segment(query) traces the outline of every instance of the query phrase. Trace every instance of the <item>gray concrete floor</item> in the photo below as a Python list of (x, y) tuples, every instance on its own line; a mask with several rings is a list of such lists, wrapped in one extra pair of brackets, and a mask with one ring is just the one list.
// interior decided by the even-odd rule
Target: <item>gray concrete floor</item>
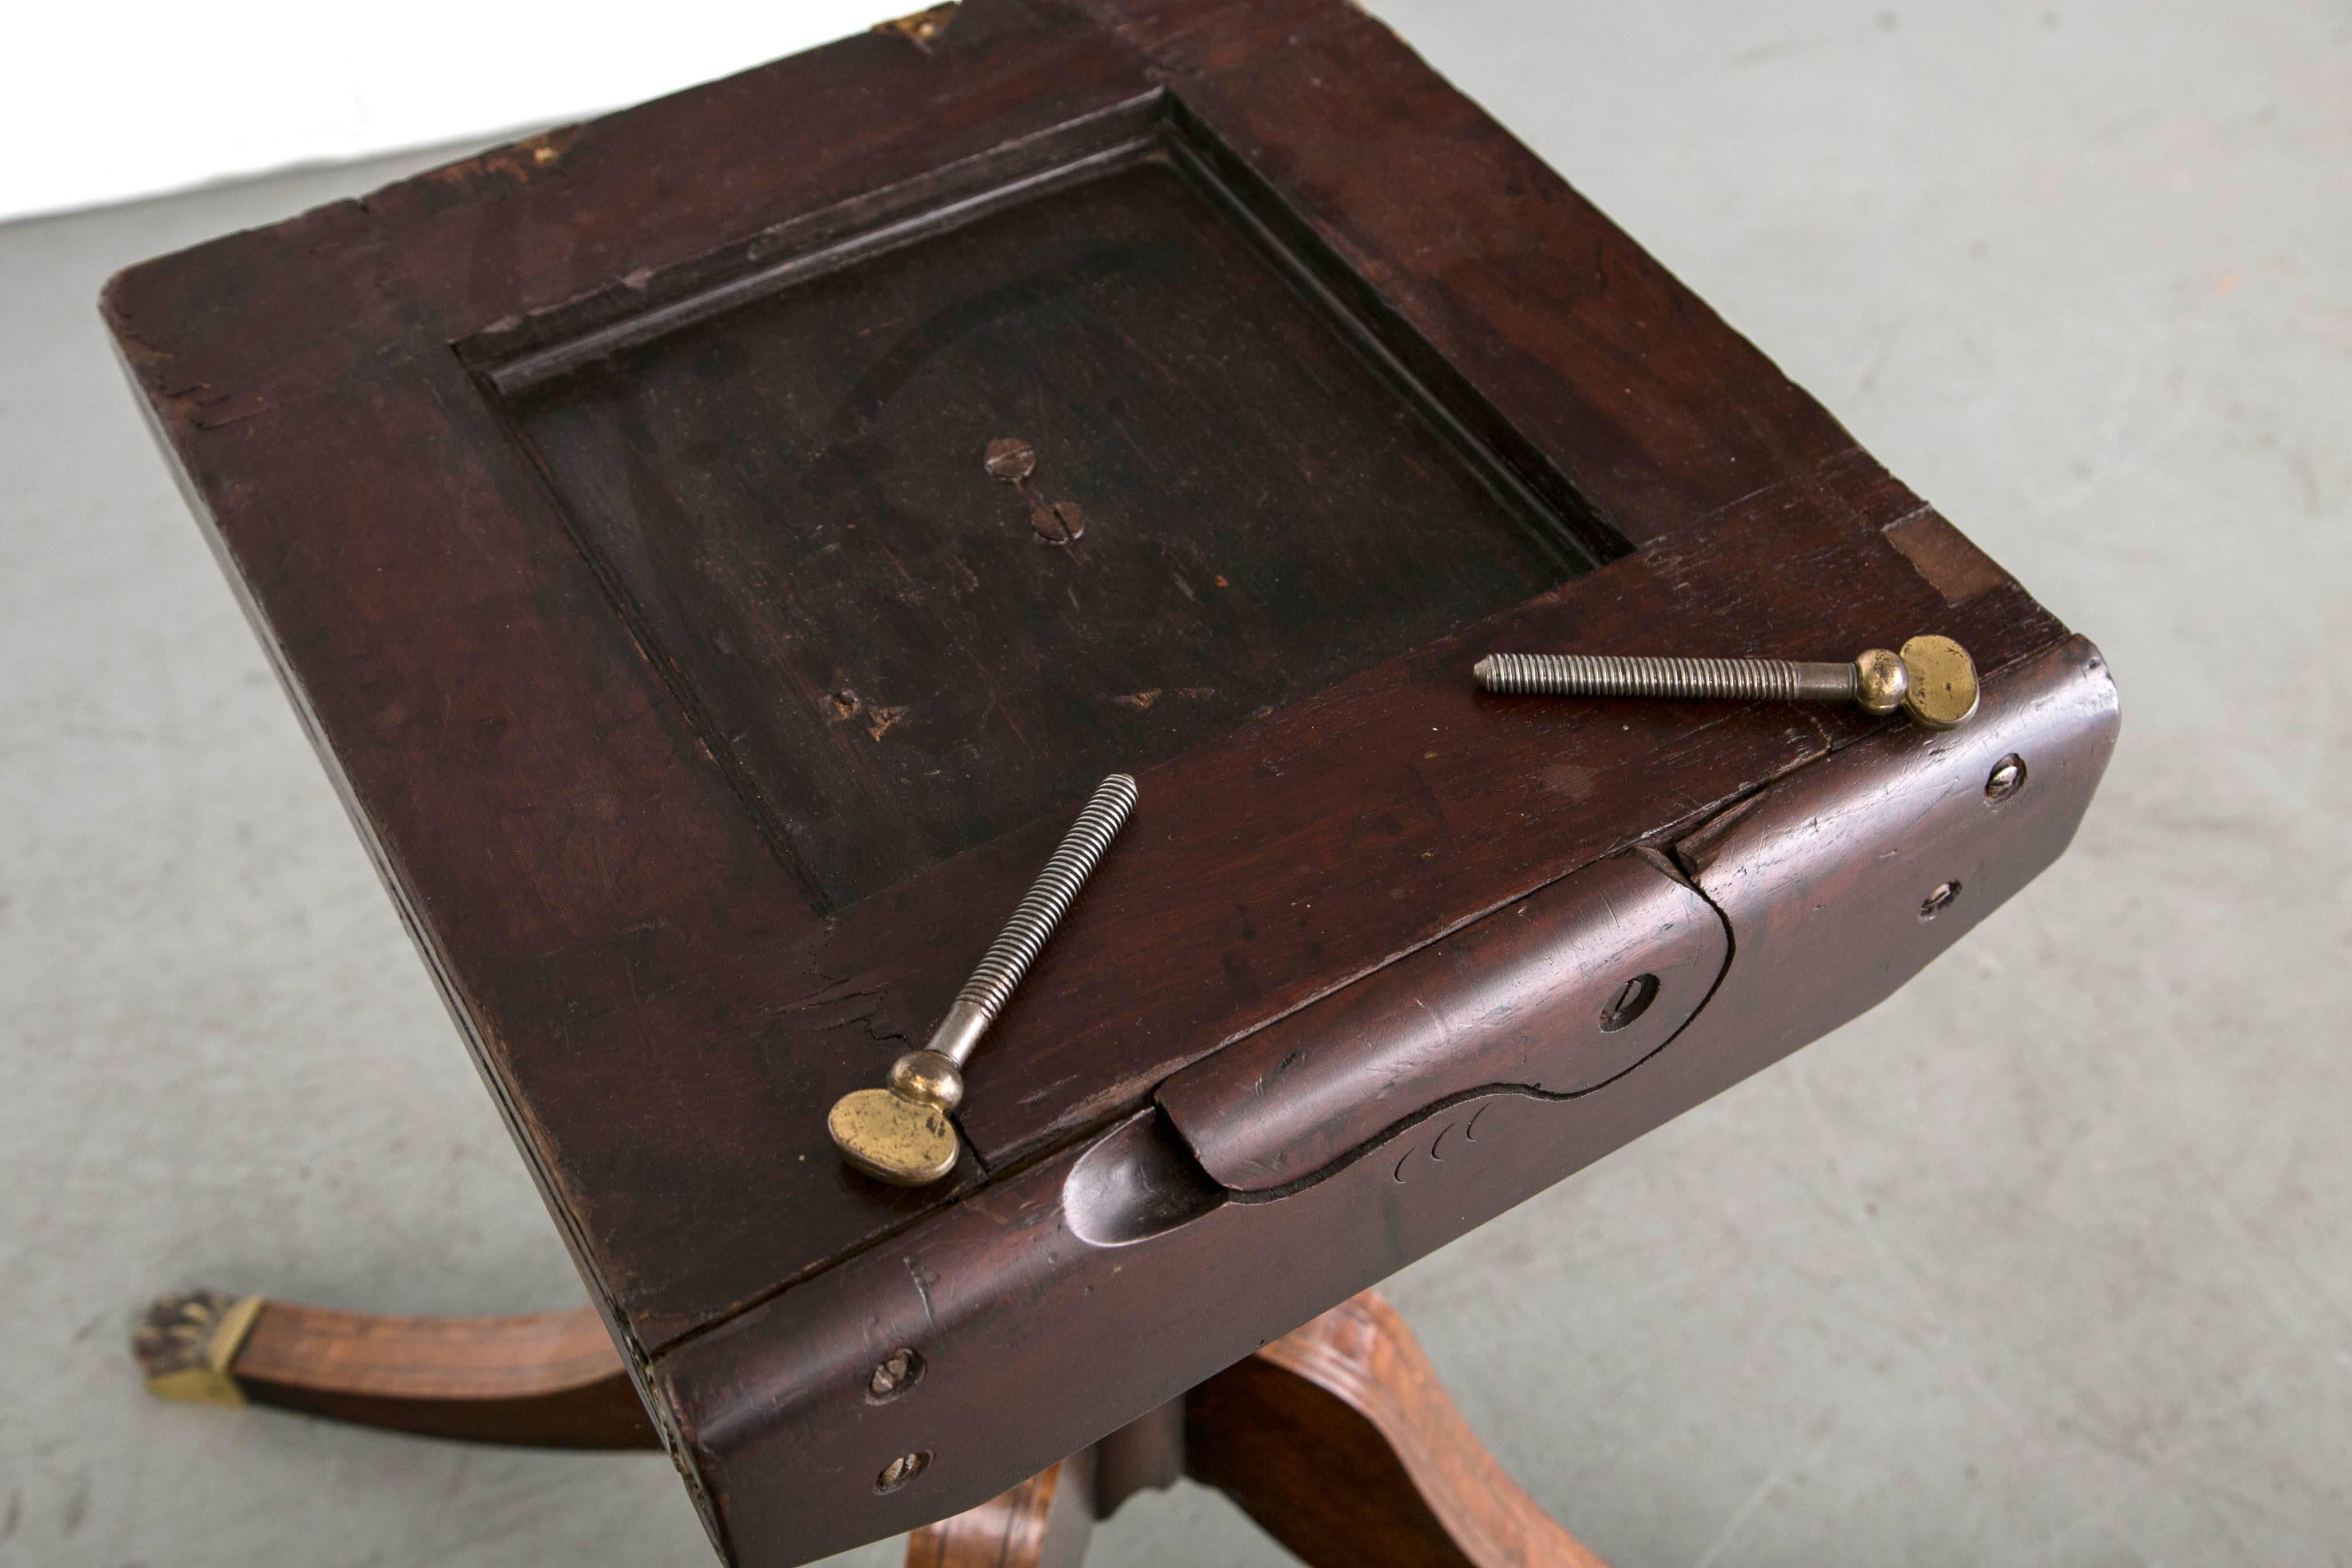
[[(1379, 10), (1844, 417), (1857, 436), (2109, 653), (2126, 698), (2126, 739), (2073, 855), (1889, 1005), (1399, 1277), (1391, 1285), (1477, 1427), (1542, 1502), (1620, 1564), (2352, 1563), (2352, 907), (2342, 779), (2352, 754), (2340, 647), (2352, 576), (2352, 16), (2340, 3), (1568, 6), (1546, 0), (1380, 0)], [(702, 1563), (709, 1549), (660, 1458), (500, 1453), (149, 1402), (123, 1353), (132, 1309), (157, 1289), (199, 1283), (406, 1311), (520, 1310), (576, 1300), (579, 1288), (427, 983), (118, 381), (91, 301), (116, 266), (391, 178), (398, 162), (316, 172), (0, 230), (0, 1562), (47, 1565)], [(1286, 1562), (1217, 1498), (1188, 1489), (1135, 1502), (1097, 1538), (1101, 1566)]]

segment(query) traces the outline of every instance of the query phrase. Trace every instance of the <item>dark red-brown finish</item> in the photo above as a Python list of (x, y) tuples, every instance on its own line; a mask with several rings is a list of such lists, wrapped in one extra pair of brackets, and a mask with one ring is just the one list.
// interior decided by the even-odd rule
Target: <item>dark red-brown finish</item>
[[(1468, 459), (1263, 257), (1195, 158), (1160, 138), (1107, 171), (854, 265), (841, 266), (524, 389), (511, 400), (532, 449), (589, 546), (818, 909), (829, 913), (1081, 797), (1107, 772), (1139, 772), (1225, 734), (1259, 709), (1288, 703), (1542, 591), (1585, 564), (1568, 529), (1530, 503), (1517, 516), (1481, 480), (1499, 464)], [(1051, 496), (1079, 504), (1087, 531), (1066, 550), (1042, 549), (1030, 513)], [(1034, 467), (1017, 493), (986, 471), (985, 452), (1006, 438), (1026, 442)]]
[[(1162, 1111), (1146, 1111), (1092, 1142), (1053, 1156), (671, 1351), (655, 1364), (724, 1542), (746, 1563), (793, 1563), (979, 1503), (1235, 1361), (1330, 1302), (1384, 1277), (1881, 1000), (1950, 940), (1928, 928), (1970, 923), (2062, 851), (2086, 805), (2116, 730), (2115, 690), (2094, 650), (2074, 638), (1991, 679), (1972, 725), (1947, 735), (1896, 724), (1764, 790), (1731, 826), (1687, 836), (1697, 882), (1728, 918), (1734, 956), (1717, 991), (1670, 1044), (1602, 1088), (1567, 1099), (1503, 1088), (1439, 1103), (1277, 1198), (1231, 1193), (1201, 1173)], [(875, 1405), (858, 1393), (874, 1361), (902, 1344), (925, 1356), (925, 1376), (905, 1397)], [(1823, 965), (1816, 985), (1743, 981), (1745, 961), (1789, 942)], [(920, 1449), (934, 1456), (916, 1484), (874, 1495), (869, 1479), (892, 1455)], [(1997, 803), (1984, 795), (1992, 766), (2011, 752), (2028, 760), (2026, 787)], [(1948, 879), (1973, 878), (1989, 897), (1970, 907), (1970, 889), (1926, 922), (1921, 905)], [(1786, 909), (1793, 888), (1826, 890)]]
[[(1730, 923), (1739, 959), (1704, 1016), (1709, 1029), (1746, 1025), (1758, 1050), (1780, 1056), (1867, 1010), (2009, 898), (2065, 847), (2084, 802), (2106, 765), (2116, 733), (2114, 693), (2098, 651), (2078, 637), (2039, 660), (2032, 672), (2046, 710), (2018, 725), (1975, 724), (1906, 745), (1897, 735), (1877, 737), (1824, 766), (1824, 772), (1870, 775), (1870, 786), (1822, 802), (1791, 791), (1769, 791), (1675, 844), (1675, 854)], [(2025, 784), (2006, 795), (1987, 788), (1998, 765), (2012, 755), (2024, 765)], [(1856, 927), (1852, 910), (1880, 910), (1883, 928)], [(1890, 834), (1885, 813), (1897, 801), (1906, 816)]]
[(1708, 902), (1644, 850), (1612, 858), (1570, 876), (1180, 1072), (1161, 1087), (1157, 1099), (1207, 1173), (1226, 1188), (1258, 1193), (1297, 1183), (1410, 1115), (1446, 1098), (1496, 1085), (1519, 1085), (1559, 1096), (1586, 1092), (1627, 1070), (1671, 1038), (1715, 987), (1728, 951), (1722, 919)]
[[(2056, 853), (2095, 781), (2112, 697), (2063, 626), (1562, 181), (1346, 0), (979, 0), (126, 271), (107, 289), (107, 319), (195, 501), (719, 1541), (743, 1563), (792, 1563), (982, 1501), (1867, 1004)], [(1370, 1048), (1402, 1078), (1349, 1077), (1336, 1042), (1462, 950), (1496, 953), (1521, 981), (1447, 978), (1448, 1017), (1587, 1005), (1565, 974), (1482, 924), (1527, 907), (1587, 931), (1562, 880), (1626, 851), (1685, 841), (1685, 869), (1729, 930), (1729, 969), (1675, 1038), (1596, 1089), (1607, 1048), (1477, 1026), (1458, 1062), (1425, 1034)], [(931, 1028), (1098, 773), (1137, 760), (1135, 817), (971, 1066), (956, 1176), (909, 1193), (845, 1173), (824, 1137), (824, 1109)], [(1987, 716), (1945, 742), (1837, 710), (1495, 699), (1465, 669), (1493, 647), (1842, 658), (1928, 630), (1960, 639), (1986, 675)], [(1216, 1056), (1276, 1028), (1314, 1042), (1332, 1131), (1297, 1139)], [(1969, 816), (1938, 762), (1996, 734), (2056, 758), (1998, 810)], [(1882, 919), (1919, 812), (1962, 889), (1933, 921)], [(1842, 838), (1723, 812), (1830, 789), (1861, 791)], [(933, 1369), (906, 1398), (868, 1407), (858, 1392), (887, 1333), (919, 1335)], [(911, 1484), (875, 1492), (884, 1438), (939, 1451)], [(1030, 505), (1076, 505), (1085, 536), (1043, 543)], [(1000, 437), (1036, 451), (1018, 489), (982, 463)]]

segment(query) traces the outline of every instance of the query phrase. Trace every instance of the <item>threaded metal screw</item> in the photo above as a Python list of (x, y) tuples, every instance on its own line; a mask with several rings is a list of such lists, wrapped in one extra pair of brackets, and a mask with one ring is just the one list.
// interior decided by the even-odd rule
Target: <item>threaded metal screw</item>
[(1473, 669), (1481, 686), (1491, 691), (1521, 695), (1547, 694), (1674, 699), (1716, 698), (1757, 700), (1852, 700), (1857, 696), (1858, 674), (1855, 664), (1747, 658), (1696, 658), (1535, 654), (1496, 654), (1481, 660)]
[(1911, 637), (1898, 653), (1869, 648), (1847, 664), (1755, 658), (1704, 658), (1505, 653), (1489, 655), (1474, 666), (1473, 674), (1483, 689), (1506, 694), (1801, 701), (1854, 701), (1866, 711), (1880, 716), (1902, 708), (1915, 721), (1932, 729), (1952, 729), (1974, 713), (1979, 698), (1974, 667), (1965, 650), (1947, 637)]
[(1125, 822), (1138, 799), (1137, 785), (1129, 775), (1113, 773), (1098, 785), (995, 942), (991, 945), (925, 1048), (945, 1058), (960, 1068), (969, 1058)]
[(855, 1090), (835, 1103), (827, 1123), (834, 1141), (850, 1164), (870, 1175), (900, 1185), (924, 1185), (952, 1170), (957, 1146), (945, 1117), (963, 1100), (962, 1068), (1133, 810), (1139, 792), (1132, 777), (1113, 773), (1099, 784), (959, 994), (924, 1048), (900, 1057), (890, 1068), (887, 1089)]

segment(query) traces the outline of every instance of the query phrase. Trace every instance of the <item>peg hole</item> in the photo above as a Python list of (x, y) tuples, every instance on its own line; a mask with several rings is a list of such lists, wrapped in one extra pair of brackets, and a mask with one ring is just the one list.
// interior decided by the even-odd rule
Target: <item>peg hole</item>
[(867, 1394), (870, 1401), (879, 1403), (894, 1398), (907, 1392), (922, 1375), (925, 1366), (924, 1359), (914, 1349), (903, 1347), (893, 1352), (875, 1366), (869, 1376)]
[(887, 1493), (898, 1489), (926, 1469), (933, 1458), (929, 1450), (919, 1450), (905, 1453), (891, 1460), (877, 1475), (874, 1489), (878, 1493)]
[(2012, 752), (1997, 763), (1989, 776), (1984, 790), (1985, 798), (1990, 803), (1999, 803), (2016, 794), (2026, 781), (2027, 766), (2021, 755)]
[(1651, 973), (1643, 973), (1625, 982), (1601, 1013), (1600, 1027), (1605, 1033), (1618, 1032), (1630, 1026), (1642, 1016), (1654, 1002), (1660, 988), (1658, 977)]

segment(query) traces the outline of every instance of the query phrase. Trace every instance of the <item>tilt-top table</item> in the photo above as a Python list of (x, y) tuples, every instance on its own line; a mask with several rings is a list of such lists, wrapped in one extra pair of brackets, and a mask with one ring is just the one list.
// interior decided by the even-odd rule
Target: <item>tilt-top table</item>
[[(377, 1318), (201, 1292), (160, 1302), (139, 1346), (157, 1387), (486, 1441), (667, 1447), (728, 1562), (791, 1564), (908, 1530), (914, 1563), (1072, 1561), (1089, 1517), (1184, 1472), (1227, 1489), (1310, 1563), (1591, 1563), (1476, 1447), (1372, 1283), (1877, 1003), (2063, 852), (2113, 745), (2116, 699), (2100, 658), (1643, 251), (1372, 19), (1338, 0), (975, 0), (126, 271), (104, 310), (164, 443), (436, 978), (590, 1289), (594, 1312), (489, 1321)], [(966, 1067), (948, 1176), (901, 1188), (849, 1169), (827, 1135), (827, 1110), (924, 1042), (1097, 780), (1136, 779), (1133, 816)], [(1981, 705), (1953, 730), (1836, 704), (1512, 696), (1471, 679), (1489, 652), (1752, 656), (1835, 662), (1932, 633), (1972, 655)]]

